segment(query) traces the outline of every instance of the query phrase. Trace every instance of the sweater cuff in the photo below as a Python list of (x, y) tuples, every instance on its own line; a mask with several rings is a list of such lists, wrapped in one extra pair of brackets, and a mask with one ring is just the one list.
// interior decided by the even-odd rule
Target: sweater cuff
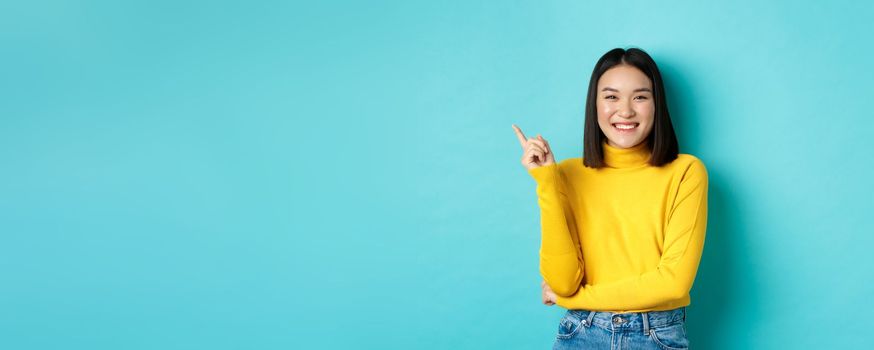
[(528, 170), (529, 174), (534, 178), (537, 183), (546, 184), (554, 184), (556, 180), (557, 176), (558, 166), (556, 162), (551, 164), (542, 166), (534, 168)]

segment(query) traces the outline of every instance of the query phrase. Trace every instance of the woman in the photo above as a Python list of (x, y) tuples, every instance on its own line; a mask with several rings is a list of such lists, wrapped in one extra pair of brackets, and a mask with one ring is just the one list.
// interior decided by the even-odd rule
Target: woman
[(585, 117), (583, 157), (565, 159), (557, 164), (548, 142), (540, 134), (529, 140), (515, 124), (514, 129), (524, 150), (522, 164), (535, 180), (541, 219), (542, 238), (539, 252), (544, 304), (557, 304), (568, 309), (560, 322), (553, 349), (688, 349), (685, 331), (686, 307), (704, 246), (707, 216), (708, 175), (703, 162), (691, 154), (679, 154), (678, 144), (668, 111), (664, 87), (659, 70), (650, 56), (642, 50), (617, 48), (609, 51), (597, 61), (589, 83)]

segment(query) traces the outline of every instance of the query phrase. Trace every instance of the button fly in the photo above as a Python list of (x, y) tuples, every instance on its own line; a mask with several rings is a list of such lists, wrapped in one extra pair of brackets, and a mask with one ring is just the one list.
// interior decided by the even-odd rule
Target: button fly
[(620, 324), (624, 322), (625, 320), (618, 316), (616, 316), (613, 318), (613, 322), (616, 324)]

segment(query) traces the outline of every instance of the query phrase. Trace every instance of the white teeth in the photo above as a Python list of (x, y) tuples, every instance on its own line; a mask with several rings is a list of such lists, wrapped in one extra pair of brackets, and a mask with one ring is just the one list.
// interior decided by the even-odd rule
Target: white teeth
[(619, 129), (632, 129), (636, 127), (637, 125), (638, 124), (628, 125), (614, 124), (615, 127)]

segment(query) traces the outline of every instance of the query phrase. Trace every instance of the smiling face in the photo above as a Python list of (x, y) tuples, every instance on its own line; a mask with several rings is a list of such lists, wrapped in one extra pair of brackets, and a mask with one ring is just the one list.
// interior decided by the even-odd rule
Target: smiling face
[(648, 77), (636, 67), (625, 64), (620, 64), (604, 72), (598, 81), (597, 94), (597, 112), (599, 126), (607, 138), (607, 143), (611, 146), (619, 148), (627, 148), (635, 146), (646, 140), (653, 127), (655, 106), (652, 89), (652, 83)]

